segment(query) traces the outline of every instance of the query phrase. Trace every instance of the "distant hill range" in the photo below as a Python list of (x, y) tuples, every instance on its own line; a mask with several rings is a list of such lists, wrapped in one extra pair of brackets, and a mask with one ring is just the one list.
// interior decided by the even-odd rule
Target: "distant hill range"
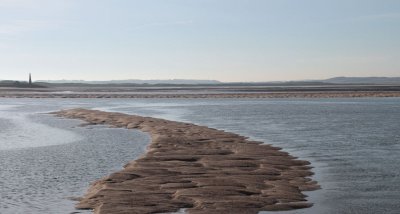
[(178, 87), (203, 86), (216, 86), (214, 87), (223, 86), (312, 86), (335, 85), (400, 85), (400, 77), (337, 77), (323, 80), (286, 81), (268, 82), (222, 82), (215, 80), (198, 80), (182, 79), (160, 80), (135, 80), (137, 79), (123, 80), (97, 81), (73, 80), (39, 80), (30, 85), (24, 81), (0, 80), (0, 87), (32, 88), (49, 87), (127, 87), (163, 87), (174, 86)]
[(159, 80), (143, 80), (133, 79), (130, 79), (126, 80), (118, 80), (100, 81), (96, 81), (74, 80), (39, 80), (35, 82), (57, 83), (69, 83), (90, 84), (172, 84), (176, 85), (185, 84), (191, 85), (192, 84), (221, 84), (222, 82), (215, 80), (201, 80), (181, 79)]
[(336, 77), (334, 78), (327, 79), (325, 80), (317, 80), (320, 82), (330, 83), (337, 84), (400, 84), (400, 77)]
[(95, 81), (75, 80), (42, 80), (36, 81), (37, 83), (64, 84), (81, 85), (85, 84), (98, 85), (108, 84), (115, 85), (141, 85), (145, 84), (148, 85), (303, 85), (336, 84), (377, 84), (375, 85), (384, 84), (400, 84), (400, 77), (335, 77), (330, 79), (318, 80), (290, 81), (263, 82), (222, 82), (215, 80), (200, 80), (182, 79), (160, 80), (139, 80), (135, 79), (125, 80)]

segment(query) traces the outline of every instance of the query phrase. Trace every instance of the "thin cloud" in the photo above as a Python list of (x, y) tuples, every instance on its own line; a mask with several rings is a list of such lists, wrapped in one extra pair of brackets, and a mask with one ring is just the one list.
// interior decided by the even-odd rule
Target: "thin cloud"
[[(16, 8), (25, 7), (23, 8), (29, 7), (33, 7), (31, 6), (35, 5), (35, 1), (33, 0), (0, 0), (0, 8)], [(36, 4), (38, 3), (37, 1)]]
[(12, 9), (17, 9), (15, 8), (22, 9), (43, 9), (43, 7), (47, 7), (49, 5), (62, 5), (69, 1), (70, 0), (56, 0), (58, 1), (50, 0), (0, 0), (0, 9), (5, 9), (3, 8)]
[(154, 27), (171, 26), (188, 25), (194, 24), (192, 20), (183, 20), (181, 21), (163, 22), (157, 22), (149, 23), (141, 25), (134, 27), (135, 30), (146, 28)]
[(387, 62), (391, 58), (390, 56), (382, 55), (367, 55), (365, 56), (341, 56), (321, 57), (307, 58), (301, 59), (297, 59), (296, 62), (299, 63), (308, 63), (312, 64), (319, 63), (336, 63), (340, 64), (347, 63), (359, 64), (374, 63), (382, 63)]
[(377, 14), (362, 16), (352, 19), (355, 21), (373, 21), (390, 20), (400, 20), (400, 13), (386, 13), (382, 14)]
[(13, 21), (9, 23), (4, 24), (0, 24), (0, 35), (14, 35), (35, 31), (40, 30), (51, 26), (55, 24), (52, 22), (43, 21), (31, 20), (19, 20), (17, 21)]

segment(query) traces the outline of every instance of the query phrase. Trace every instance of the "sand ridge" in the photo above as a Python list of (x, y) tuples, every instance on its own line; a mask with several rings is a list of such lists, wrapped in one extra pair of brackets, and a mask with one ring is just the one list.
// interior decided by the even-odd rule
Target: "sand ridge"
[(288, 210), (309, 207), (313, 205), (305, 200), (306, 196), (301, 192), (318, 189), (319, 185), (309, 177), (313, 174), (308, 161), (299, 160), (276, 147), (251, 140), (239, 135), (203, 126), (148, 117), (81, 109), (73, 109), (54, 112), (58, 116), (83, 120), (90, 124), (107, 124), (111, 126), (132, 129), (138, 129), (151, 135), (152, 141), (146, 154), (138, 159), (130, 162), (123, 169), (93, 183), (86, 194), (76, 206), (80, 209), (94, 209), (95, 214), (109, 214), (156, 213), (175, 212), (182, 208), (186, 208), (186, 213), (257, 213), (261, 211)]

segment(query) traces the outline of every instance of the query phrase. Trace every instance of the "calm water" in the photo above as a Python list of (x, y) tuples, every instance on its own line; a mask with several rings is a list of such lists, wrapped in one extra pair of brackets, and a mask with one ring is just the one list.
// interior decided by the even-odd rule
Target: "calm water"
[[(140, 132), (121, 129), (112, 129), (105, 127), (79, 127), (80, 121), (61, 119), (41, 113), (61, 108), (57, 102), (38, 100), (25, 102), (8, 100), (0, 100), (0, 214), (38, 213), (62, 214), (75, 212), (74, 206), (75, 202), (68, 198), (82, 196), (90, 183), (114, 171), (120, 170), (125, 163), (143, 153), (149, 140), (148, 136)], [(4, 103), (13, 103), (5, 107)], [(85, 213), (83, 210), (78, 213)]]
[[(73, 211), (73, 203), (65, 197), (82, 195), (89, 182), (119, 168), (125, 163), (141, 154), (149, 140), (147, 136), (138, 132), (104, 128), (79, 128), (75, 120), (65, 120), (38, 113), (64, 108), (83, 107), (160, 117), (173, 120), (191, 122), (234, 132), (281, 147), (302, 159), (310, 160), (315, 168), (315, 178), (322, 184), (323, 190), (307, 193), (315, 206), (309, 209), (281, 213), (400, 213), (400, 185), (400, 120), (400, 98), (364, 98), (362, 99), (267, 99), (263, 100), (199, 99), (150, 99), (146, 100), (134, 99), (89, 100), (77, 99), (66, 100), (0, 99), (0, 213), (24, 213), (28, 210), (32, 213), (68, 213)], [(15, 132), (16, 128), (23, 131)]]

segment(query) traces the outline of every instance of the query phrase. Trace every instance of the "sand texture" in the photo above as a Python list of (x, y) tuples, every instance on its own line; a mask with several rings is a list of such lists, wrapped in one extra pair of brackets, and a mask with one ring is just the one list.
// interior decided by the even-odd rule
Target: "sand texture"
[[(191, 214), (200, 213), (214, 214), (227, 213), (257, 213), (261, 211), (288, 210), (309, 207), (313, 205), (305, 200), (306, 196), (301, 192), (319, 189), (318, 183), (309, 178), (312, 174), (308, 161), (298, 160), (278, 148), (258, 142), (249, 140), (245, 137), (236, 134), (197, 125), (148, 117), (81, 109), (72, 109), (54, 113), (62, 117), (80, 119), (85, 121), (89, 124), (107, 124), (113, 127), (136, 129), (149, 133), (152, 139), (147, 152), (140, 158), (129, 163), (121, 170), (93, 183), (86, 194), (76, 206), (80, 209), (94, 209), (94, 213), (101, 214), (111, 214), (156, 213), (175, 212), (182, 208), (186, 208), (186, 212)], [(252, 126), (257, 124), (248, 124)]]

